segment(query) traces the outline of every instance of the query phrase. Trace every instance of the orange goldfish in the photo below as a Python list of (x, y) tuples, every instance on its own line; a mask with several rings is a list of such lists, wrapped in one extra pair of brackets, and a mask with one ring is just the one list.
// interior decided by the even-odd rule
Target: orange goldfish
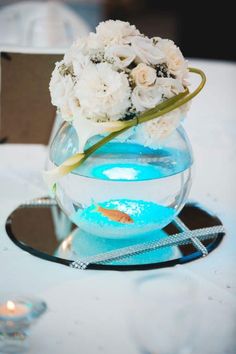
[(98, 205), (97, 204), (96, 210), (101, 213), (105, 216), (114, 221), (122, 223), (134, 223), (134, 221), (127, 213), (117, 210), (113, 209), (109, 209), (102, 207)]

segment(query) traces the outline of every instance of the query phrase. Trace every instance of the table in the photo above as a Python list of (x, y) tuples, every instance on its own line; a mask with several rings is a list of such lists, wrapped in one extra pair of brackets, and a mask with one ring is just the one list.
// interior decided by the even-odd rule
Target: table
[[(235, 185), (236, 177), (235, 159), (236, 153), (236, 102), (235, 98), (236, 82), (236, 64), (214, 61), (190, 60), (191, 65), (204, 69), (208, 79), (206, 88), (194, 101), (188, 117), (184, 125), (192, 143), (195, 157), (195, 175), (190, 199), (204, 205), (220, 217), (227, 231), (227, 235), (219, 248), (206, 257), (192, 263), (166, 270), (158, 270), (138, 272), (80, 271), (71, 269), (59, 264), (50, 263), (34, 257), (17, 248), (8, 238), (5, 231), (5, 220), (12, 210), (23, 201), (47, 194), (40, 172), (45, 166), (47, 147), (38, 145), (0, 145), (0, 293), (7, 292), (29, 294), (45, 299), (49, 308), (47, 313), (32, 330), (32, 345), (29, 354), (62, 354), (66, 353), (75, 354), (157, 353), (162, 348), (163, 342), (177, 345), (180, 334), (189, 333), (194, 340), (199, 329), (205, 333), (200, 333), (194, 350), (190, 351), (188, 345), (182, 347), (181, 351), (174, 351), (182, 354), (199, 353), (211, 354), (236, 353), (235, 329), (236, 301), (236, 189)], [(159, 318), (165, 307), (171, 309), (173, 315), (170, 319), (175, 326), (175, 332), (166, 332)], [(165, 273), (169, 278), (168, 285), (163, 279)], [(158, 338), (158, 329), (163, 330)], [(192, 322), (196, 327), (189, 329)], [(155, 343), (155, 332), (158, 339)], [(185, 302), (186, 309), (182, 308)]]

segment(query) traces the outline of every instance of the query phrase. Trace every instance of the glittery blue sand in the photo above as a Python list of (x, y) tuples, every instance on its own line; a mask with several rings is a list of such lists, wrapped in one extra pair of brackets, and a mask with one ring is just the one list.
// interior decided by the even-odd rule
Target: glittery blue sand
[(71, 215), (71, 220), (83, 230), (91, 234), (108, 238), (118, 238), (120, 239), (128, 237), (134, 237), (151, 232), (155, 230), (160, 229), (167, 225), (173, 219), (175, 211), (171, 208), (159, 205), (155, 203), (141, 200), (136, 200), (121, 199), (117, 200), (111, 200), (99, 204), (102, 208), (117, 210), (127, 213), (133, 220), (133, 223), (122, 223), (112, 220), (98, 211), (97, 206), (93, 204), (85, 209), (78, 209), (77, 212)]

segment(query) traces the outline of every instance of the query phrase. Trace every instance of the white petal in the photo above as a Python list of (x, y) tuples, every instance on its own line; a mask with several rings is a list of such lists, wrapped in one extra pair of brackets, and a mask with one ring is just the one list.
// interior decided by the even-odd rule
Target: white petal
[(121, 130), (124, 126), (124, 123), (120, 121), (102, 122), (98, 122), (98, 123), (91, 120), (84, 118), (80, 118), (82, 119), (76, 119), (73, 121), (73, 125), (76, 130), (77, 134), (79, 138), (79, 145), (78, 150), (81, 154), (84, 150), (85, 145), (89, 138), (90, 138), (96, 135), (101, 135), (103, 134)]

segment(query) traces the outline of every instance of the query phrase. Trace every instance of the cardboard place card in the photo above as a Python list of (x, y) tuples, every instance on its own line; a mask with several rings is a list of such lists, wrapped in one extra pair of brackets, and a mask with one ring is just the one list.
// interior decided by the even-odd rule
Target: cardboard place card
[(49, 139), (55, 116), (55, 108), (51, 105), (49, 90), (49, 82), (54, 65), (56, 61), (61, 60), (62, 55), (54, 54), (33, 54), (9, 53), (1, 52), (1, 101), (0, 140), (4, 140), (9, 143), (36, 143), (47, 144)]

